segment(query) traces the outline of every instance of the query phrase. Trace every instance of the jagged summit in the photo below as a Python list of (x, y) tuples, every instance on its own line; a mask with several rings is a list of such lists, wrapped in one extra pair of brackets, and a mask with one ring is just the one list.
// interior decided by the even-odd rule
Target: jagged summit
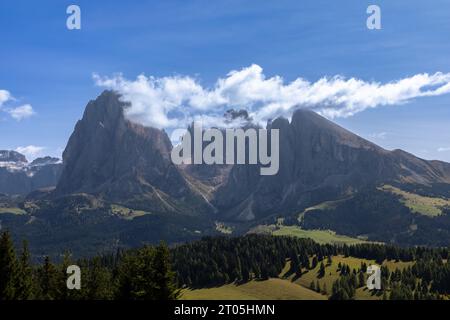
[(0, 150), (0, 162), (11, 162), (22, 163), (26, 163), (28, 162), (25, 156), (22, 154), (18, 152), (10, 150)]
[(125, 203), (157, 212), (176, 212), (187, 213), (195, 211), (203, 212), (208, 206), (205, 200), (192, 189), (179, 170), (170, 160), (171, 143), (165, 131), (140, 125), (129, 121), (125, 118), (123, 110), (126, 105), (117, 93), (110, 91), (105, 91), (95, 100), (88, 103), (82, 119), (77, 123), (63, 154), (63, 171), (55, 192), (56, 196), (78, 193), (87, 193), (97, 195), (112, 202)]
[(56, 164), (61, 163), (61, 161), (60, 159), (55, 157), (46, 156), (44, 157), (36, 158), (36, 159), (32, 161), (29, 165), (32, 166), (43, 166), (52, 164)]
[(233, 166), (227, 183), (217, 191), (215, 204), (226, 217), (241, 220), (251, 220), (281, 212), (297, 212), (312, 204), (341, 197), (351, 190), (357, 190), (373, 185), (384, 183), (402, 183), (417, 184), (450, 183), (450, 163), (423, 160), (403, 151), (388, 151), (370, 142), (328, 120), (312, 111), (300, 109), (293, 113), (291, 122), (284, 118), (278, 118), (271, 122), (270, 128), (280, 129), (280, 169), (276, 176), (259, 176), (257, 168), (249, 166)]

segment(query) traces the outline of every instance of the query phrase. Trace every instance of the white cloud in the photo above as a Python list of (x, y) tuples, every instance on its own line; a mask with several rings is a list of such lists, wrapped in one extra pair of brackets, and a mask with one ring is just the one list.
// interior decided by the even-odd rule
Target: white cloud
[(388, 83), (368, 82), (354, 78), (346, 79), (339, 76), (322, 78), (315, 82), (310, 82), (300, 77), (288, 84), (279, 76), (266, 78), (261, 67), (255, 64), (237, 71), (232, 71), (224, 78), (220, 78), (212, 88), (205, 88), (196, 79), (186, 76), (174, 76), (158, 78), (141, 75), (135, 80), (129, 80), (120, 75), (109, 77), (94, 76), (95, 83), (99, 86), (115, 90), (122, 94), (125, 101), (131, 102), (131, 106), (125, 112), (130, 120), (149, 126), (161, 128), (170, 128), (183, 126), (200, 116), (218, 125), (225, 110), (232, 108), (242, 108), (248, 110), (253, 119), (263, 124), (268, 120), (280, 116), (290, 117), (295, 108), (311, 108), (329, 118), (351, 116), (366, 109), (407, 103), (414, 98), (436, 96), (450, 93), (450, 73), (420, 74)]
[(0, 90), (0, 111), (6, 112), (7, 113), (14, 119), (18, 121), (28, 118), (34, 115), (35, 113), (32, 106), (30, 104), (26, 104), (21, 106), (10, 108), (3, 107), (5, 103), (6, 103), (10, 101), (15, 101), (14, 97), (11, 95), (9, 91), (5, 90)]
[(33, 160), (38, 157), (42, 155), (42, 152), (46, 149), (45, 147), (31, 145), (18, 147), (14, 150), (24, 155), (25, 155), (28, 160)]
[(450, 151), (450, 147), (441, 147), (436, 150), (439, 152), (446, 152)]
[(2, 107), (2, 105), (6, 102), (11, 99), (11, 95), (10, 95), (9, 91), (4, 90), (0, 90), (0, 107)]
[(31, 105), (27, 104), (15, 108), (7, 109), (5, 111), (10, 114), (11, 117), (18, 121), (28, 118), (34, 115), (35, 113)]

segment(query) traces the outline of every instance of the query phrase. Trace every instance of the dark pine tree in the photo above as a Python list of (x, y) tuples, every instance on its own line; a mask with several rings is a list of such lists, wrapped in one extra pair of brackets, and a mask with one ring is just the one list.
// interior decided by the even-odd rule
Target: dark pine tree
[(176, 286), (175, 281), (175, 274), (172, 270), (170, 260), (170, 255), (168, 247), (163, 242), (160, 245), (156, 247), (154, 259), (153, 264), (153, 269), (155, 274), (154, 278), (154, 282), (157, 290), (155, 295), (156, 299), (161, 300), (170, 300), (177, 299), (180, 293)]
[(0, 238), (0, 300), (13, 300), (17, 298), (17, 284), (19, 273), (18, 263), (16, 257), (12, 240), (9, 232), (3, 232)]
[(319, 270), (318, 275), (319, 278), (323, 278), (325, 275), (326, 269), (325, 271), (325, 266), (323, 262), (321, 262)]
[(30, 263), (30, 253), (28, 249), (28, 245), (26, 241), (24, 241), (19, 263), (19, 273), (17, 289), (17, 299), (24, 300), (28, 300), (33, 299), (34, 295), (35, 287), (34, 283), (33, 270)]
[(49, 257), (46, 257), (43, 264), (39, 270), (38, 275), (39, 273), (40, 287), (40, 299), (47, 300), (53, 300), (60, 299), (60, 275), (57, 269), (51, 262)]

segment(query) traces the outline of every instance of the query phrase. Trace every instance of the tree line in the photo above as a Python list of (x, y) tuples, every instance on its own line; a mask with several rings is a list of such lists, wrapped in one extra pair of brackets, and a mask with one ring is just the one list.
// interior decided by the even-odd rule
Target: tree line
[[(382, 284), (380, 290), (375, 290), (374, 294), (381, 297), (385, 300), (438, 300), (443, 299), (450, 294), (450, 268), (448, 263), (444, 263), (440, 258), (437, 260), (424, 260), (423, 258), (413, 265), (401, 270), (397, 268), (392, 272), (385, 266), (381, 266), (381, 278)], [(355, 298), (356, 289), (361, 288), (366, 286), (364, 268), (352, 269), (351, 272), (348, 266), (341, 267), (346, 271), (340, 273), (340, 277), (333, 283), (332, 292), (330, 296), (330, 300), (350, 300)]]
[[(99, 256), (89, 259), (84, 259), (73, 261), (68, 253), (64, 254), (61, 262), (55, 264), (46, 256), (41, 264), (31, 264), (28, 246), (24, 241), (21, 251), (16, 252), (9, 232), (3, 232), (0, 237), (0, 300), (108, 300), (112, 299), (155, 300), (176, 299), (180, 293), (175, 284), (175, 274), (171, 269), (169, 248), (163, 244), (156, 246), (147, 246), (134, 250), (120, 251), (115, 254)], [(67, 267), (74, 264), (79, 266), (81, 270), (81, 290), (69, 290), (66, 283), (68, 278)]]

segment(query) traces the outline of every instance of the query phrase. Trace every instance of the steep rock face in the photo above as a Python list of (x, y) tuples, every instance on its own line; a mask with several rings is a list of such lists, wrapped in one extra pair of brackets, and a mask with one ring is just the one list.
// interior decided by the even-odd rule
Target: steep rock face
[(54, 188), (57, 184), (62, 171), (62, 163), (60, 159), (52, 157), (48, 157), (38, 158), (31, 162), (28, 167), (28, 175), (31, 176), (31, 188), (29, 192), (40, 189), (47, 188)]
[(16, 170), (12, 171), (5, 167), (0, 167), (0, 193), (12, 195), (22, 195), (28, 193), (31, 189), (31, 182), (29, 178), (24, 171), (20, 171)]
[(227, 184), (219, 189), (214, 203), (226, 218), (241, 220), (251, 220), (276, 214), (295, 213), (312, 204), (341, 197), (370, 185), (389, 182), (426, 184), (431, 183), (450, 183), (449, 164), (433, 161), (426, 161), (399, 150), (390, 152), (342, 128), (311, 111), (299, 110), (294, 113), (291, 123), (281, 118), (275, 120), (269, 127), (280, 130), (280, 168), (278, 174), (273, 176), (259, 176), (259, 167), (235, 165), (230, 174)]
[(85, 193), (97, 195), (109, 201), (129, 204), (156, 212), (179, 212), (184, 213), (204, 212), (209, 209), (209, 205), (188, 183), (175, 165), (170, 160), (171, 143), (167, 135), (164, 131), (135, 124), (125, 119), (123, 110), (126, 106), (115, 92), (105, 91), (94, 101), (90, 101), (86, 108), (82, 120), (79, 120), (63, 154), (64, 170), (55, 192), (56, 196), (78, 193)]

